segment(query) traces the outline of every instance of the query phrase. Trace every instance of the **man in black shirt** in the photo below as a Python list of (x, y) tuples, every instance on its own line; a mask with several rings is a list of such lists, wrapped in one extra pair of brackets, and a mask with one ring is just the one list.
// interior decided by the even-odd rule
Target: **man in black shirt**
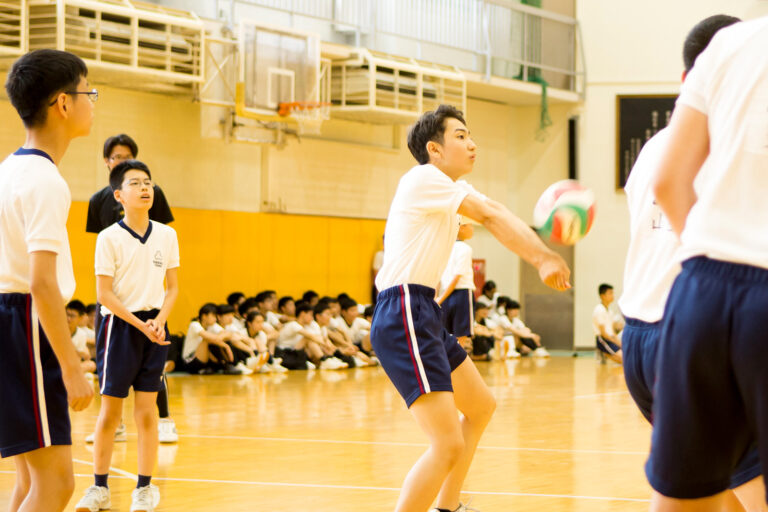
[[(112, 188), (108, 185), (91, 197), (89, 202), (86, 227), (87, 232), (98, 234), (104, 229), (122, 219), (124, 213), (121, 204), (115, 199)], [(135, 141), (129, 136), (125, 134), (119, 134), (108, 138), (104, 143), (103, 156), (109, 173), (113, 167), (125, 160), (137, 158), (138, 147)], [(158, 393), (157, 400), (160, 419), (158, 426), (160, 443), (175, 443), (178, 439), (175, 424), (169, 415), (168, 404), (167, 380), (163, 373), (164, 386)], [(167, 201), (159, 186), (154, 185), (154, 202), (149, 211), (149, 219), (165, 224), (170, 224), (174, 219)], [(125, 426), (122, 422), (115, 436), (116, 441), (126, 441)], [(100, 319), (100, 310), (97, 306), (97, 315), (95, 326), (98, 338)], [(86, 442), (93, 443), (93, 434), (86, 437)]]
[[(119, 221), (124, 215), (121, 205), (115, 200), (113, 192), (108, 184), (90, 198), (87, 218), (86, 231), (97, 234), (107, 227)], [(103, 153), (108, 172), (116, 165), (127, 159), (135, 159), (139, 151), (136, 143), (129, 135), (120, 134), (109, 138), (105, 141)], [(174, 219), (164, 194), (158, 185), (154, 185), (154, 201), (149, 213), (150, 219), (164, 224), (172, 223)]]

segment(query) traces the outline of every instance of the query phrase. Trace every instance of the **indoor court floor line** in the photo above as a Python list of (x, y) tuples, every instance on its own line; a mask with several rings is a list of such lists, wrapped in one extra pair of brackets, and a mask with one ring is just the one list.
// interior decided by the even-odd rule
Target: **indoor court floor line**
[[(283, 375), (220, 376), (170, 376), (171, 413), (180, 432), (179, 445), (161, 445), (153, 482), (159, 486), (162, 498), (158, 511), (392, 511), (402, 478), (426, 447), (426, 438), (421, 434), (381, 368), (340, 371), (291, 372)], [(626, 391), (621, 367), (613, 364), (601, 365), (592, 358), (554, 357), (550, 359), (481, 363), (477, 366), (496, 397), (498, 408), (480, 445), (466, 483), (464, 500), (472, 496), (472, 505), (483, 512), (574, 511), (647, 511), (650, 491), (642, 471), (650, 440), (650, 430)], [(127, 415), (128, 442), (116, 444), (110, 477), (113, 510), (128, 512), (136, 471), (136, 429)], [(85, 412), (72, 415), (76, 484), (76, 491), (68, 509), (73, 510), (84, 489), (92, 483), (91, 452), (84, 439), (94, 426), (99, 406), (98, 398)], [(0, 509), (6, 508), (14, 478), (12, 462), (2, 461), (0, 465)], [(132, 411), (129, 398), (125, 412)]]

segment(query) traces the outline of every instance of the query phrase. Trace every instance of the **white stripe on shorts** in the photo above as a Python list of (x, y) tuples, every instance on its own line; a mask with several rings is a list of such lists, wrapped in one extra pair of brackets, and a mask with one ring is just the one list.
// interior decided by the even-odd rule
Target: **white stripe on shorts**
[(419, 349), (416, 337), (411, 310), (409, 289), (407, 284), (404, 284), (403, 287), (405, 295), (405, 305), (407, 320), (414, 356), (416, 360), (420, 376), (423, 383), (425, 393), (430, 393), (431, 391), (420, 355)]
[(109, 323), (107, 329), (105, 343), (104, 360), (103, 365), (102, 378), (102, 382), (100, 390), (100, 393), (103, 394), (107, 381), (107, 366), (110, 343), (111, 334), (114, 322), (114, 315), (108, 315), (101, 320), (103, 321), (106, 319)]
[(36, 374), (37, 392), (44, 447), (51, 447), (51, 440), (47, 412), (46, 398), (44, 384), (41, 360), (40, 357), (40, 341), (39, 320), (34, 303), (31, 304), (31, 320), (34, 358), (34, 362)]
[(469, 306), (469, 318), (470, 332), (470, 336), (474, 336), (474, 298), (472, 289), (467, 289)]

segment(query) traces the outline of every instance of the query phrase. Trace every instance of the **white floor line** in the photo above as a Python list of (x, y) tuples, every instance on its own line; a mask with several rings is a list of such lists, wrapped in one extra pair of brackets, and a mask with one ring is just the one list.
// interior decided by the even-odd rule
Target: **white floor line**
[[(397, 492), (401, 488), (370, 486), (359, 486), (324, 484), (274, 482), (231, 480), (163, 477), (153, 477), (153, 481), (199, 483), (242, 485), (276, 487), (309, 488), (349, 490), (363, 490)], [(553, 498), (566, 499), (602, 501), (639, 502), (649, 502), (649, 499), (597, 496), (591, 496), (556, 494), (533, 493), (498, 491), (468, 491), (462, 491), (462, 495), (479, 495)], [(134, 476), (127, 472), (110, 467), (110, 471), (115, 471), (121, 473), (110, 477), (135, 480)], [(93, 478), (92, 474), (77, 474), (73, 475), (82, 478)], [(0, 474), (15, 474), (15, 471), (1, 470)]]
[[(110, 477), (113, 474), (120, 475), (126, 478), (129, 478), (134, 480), (138, 480), (138, 476), (131, 473), (122, 469), (116, 468), (109, 466)], [(76, 459), (73, 458), (73, 462), (93, 466), (93, 462), (84, 460)]]
[[(312, 443), (325, 444), (346, 444), (380, 446), (427, 447), (427, 443), (417, 443), (386, 441), (342, 440), (274, 437), (250, 436), (207, 435), (184, 434), (179, 438), (198, 439), (214, 439), (268, 442)], [(556, 453), (571, 453), (617, 455), (647, 455), (647, 451), (620, 451), (589, 449), (569, 449), (522, 447), (488, 446), (479, 445), (478, 450), (547, 452)]]
[(596, 393), (580, 395), (576, 395), (572, 398), (576, 399), (587, 398), (592, 398), (605, 396), (616, 395), (629, 395), (629, 392), (626, 390), (622, 390), (620, 391), (606, 392), (600, 393)]

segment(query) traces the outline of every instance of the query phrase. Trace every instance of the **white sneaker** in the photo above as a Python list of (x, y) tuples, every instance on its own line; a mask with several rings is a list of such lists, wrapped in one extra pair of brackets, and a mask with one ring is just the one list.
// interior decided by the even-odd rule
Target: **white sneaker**
[(246, 360), (245, 365), (250, 369), (254, 371), (258, 371), (266, 365), (269, 358), (269, 353), (260, 353), (260, 354), (250, 357)]
[(343, 369), (348, 368), (348, 364), (343, 362), (335, 357), (331, 357), (324, 360), (320, 363), (320, 369), (327, 370), (332, 370)]
[[(116, 431), (114, 441), (117, 442), (126, 442), (127, 440), (126, 425), (121, 422)], [(94, 432), (85, 438), (85, 442), (90, 444), (94, 442), (95, 436)]]
[(111, 509), (111, 501), (109, 488), (94, 485), (86, 489), (85, 494), (81, 500), (77, 504), (75, 510), (77, 512), (97, 512), (101, 510)]
[(371, 361), (371, 366), (376, 366), (380, 365), (380, 362), (378, 358), (374, 356), (370, 356), (369, 358)]
[(167, 418), (160, 418), (158, 424), (158, 438), (160, 443), (174, 443), (178, 442), (178, 436), (174, 420)]
[[(480, 512), (479, 510), (474, 508), (470, 508), (469, 506), (471, 499), (470, 500), (467, 504), (464, 504), (460, 503), (459, 506), (454, 512)], [(434, 508), (429, 512), (437, 512), (438, 508)]]
[(363, 367), (368, 366), (363, 360), (356, 356), (353, 356), (353, 359), (355, 363), (356, 367), (360, 368)]
[(132, 503), (130, 508), (130, 512), (154, 512), (155, 507), (159, 504), (160, 498), (159, 489), (154, 485), (150, 484), (149, 486), (134, 489), (132, 492)]
[(273, 363), (269, 365), (272, 371), (280, 373), (288, 372), (289, 370), (285, 367), (283, 366), (274, 359), (273, 358)]
[(507, 359), (517, 358), (521, 358), (521, 354), (516, 349), (512, 348), (507, 353)]
[(307, 361), (306, 366), (307, 370), (314, 370), (317, 368), (315, 364), (309, 361)]
[(239, 370), (240, 374), (243, 375), (249, 375), (253, 373), (253, 370), (249, 369), (242, 361), (237, 363), (237, 365), (235, 365), (235, 369)]
[(533, 351), (532, 355), (535, 357), (550, 357), (550, 355), (547, 350), (543, 347), (538, 347), (537, 349)]

